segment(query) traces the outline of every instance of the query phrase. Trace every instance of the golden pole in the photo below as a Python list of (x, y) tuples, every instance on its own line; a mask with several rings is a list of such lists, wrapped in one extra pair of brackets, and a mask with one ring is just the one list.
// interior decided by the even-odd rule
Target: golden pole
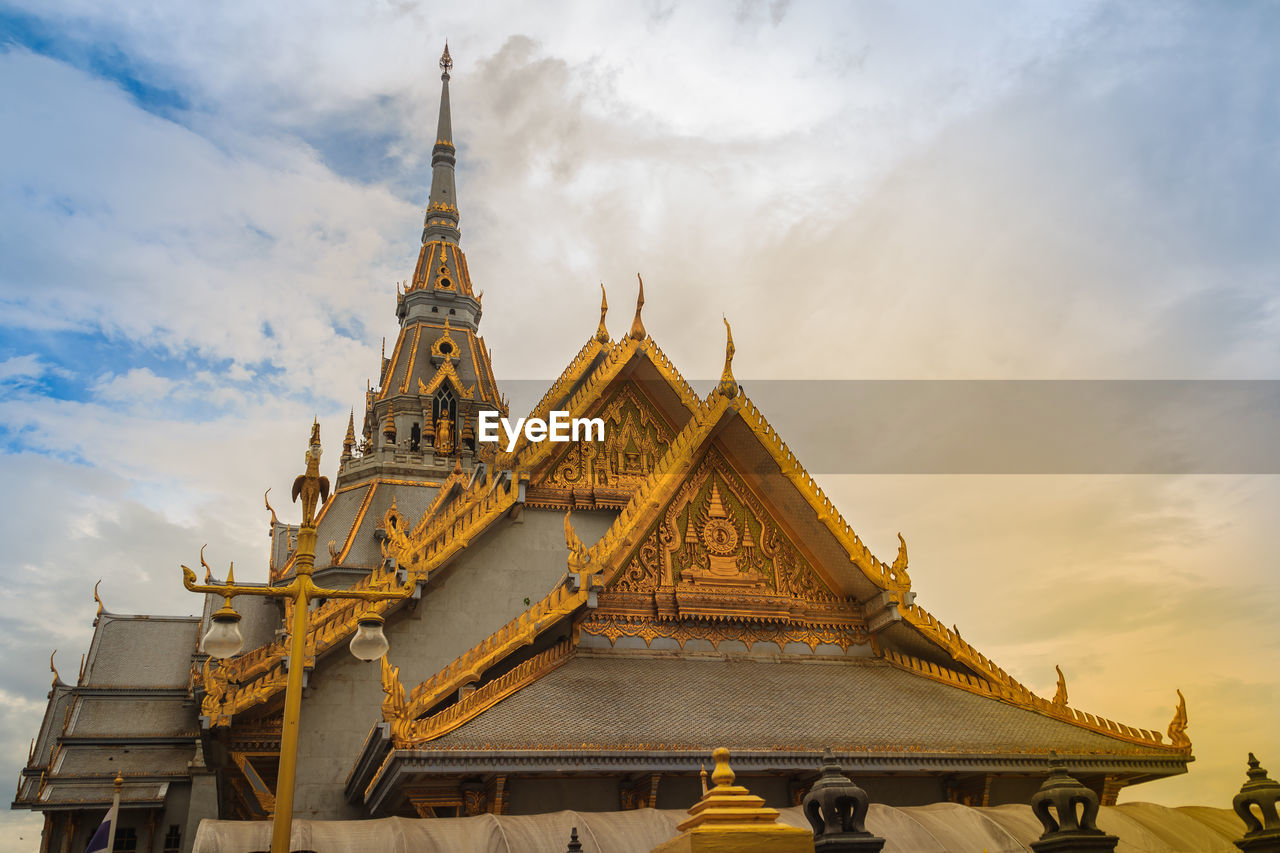
[(195, 572), (182, 565), (184, 586), (190, 591), (216, 594), (225, 597), (228, 608), (234, 595), (250, 595), (292, 599), (294, 608), (291, 631), (285, 702), (283, 712), (281, 744), (276, 786), (271, 853), (289, 853), (300, 722), (300, 718), (309, 616), (308, 605), (312, 598), (359, 599), (367, 602), (404, 600), (413, 594), (417, 583), (411, 577), (402, 589), (384, 591), (349, 589), (329, 589), (317, 586), (311, 579), (314, 564), (317, 533), (315, 519), (317, 506), (328, 499), (329, 483), (318, 472), (320, 453), (319, 424), (313, 426), (306, 471), (294, 483), (294, 499), (303, 498), (303, 519), (299, 529), (297, 550), (294, 561), (295, 578), (285, 586), (235, 584), (230, 574), (225, 584), (197, 584)]
[[(309, 567), (306, 575), (301, 574), (292, 586), (298, 588), (293, 598), (294, 608), (289, 659), (289, 668), (283, 716), (279, 764), (278, 769), (271, 853), (289, 853), (303, 684), (305, 668), (305, 642), (308, 624), (308, 588), (311, 584)], [(302, 557), (304, 533), (300, 531), (298, 556)], [(309, 537), (314, 548), (315, 531), (312, 527)]]

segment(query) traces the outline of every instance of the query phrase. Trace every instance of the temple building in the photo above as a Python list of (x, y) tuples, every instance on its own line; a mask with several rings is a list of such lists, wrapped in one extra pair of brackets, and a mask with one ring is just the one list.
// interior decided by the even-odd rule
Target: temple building
[[(311, 614), (294, 815), (300, 819), (423, 818), (688, 808), (701, 794), (700, 772), (715, 747), (729, 747), (740, 781), (776, 809), (797, 805), (817, 777), (825, 749), (884, 806), (1024, 804), (1043, 780), (1054, 752), (1109, 806), (1125, 787), (1184, 772), (1192, 759), (1182, 704), (1165, 732), (1125, 725), (1071, 706), (1064, 679), (1050, 699), (1034, 694), (916, 602), (905, 540), (887, 561), (871, 552), (735, 381), (730, 329), (720, 383), (706, 395), (696, 394), (645, 328), (641, 292), (620, 338), (610, 333), (603, 301), (599, 324), (531, 413), (603, 419), (604, 434), (566, 443), (519, 439), (513, 448), (478, 440), (480, 411), (508, 412), (479, 326), (483, 309), (461, 246), (446, 50), (430, 195), (414, 274), (394, 295), (399, 332), (342, 440), (333, 493), (319, 512), (315, 579), (330, 587), (382, 589), (413, 581), (411, 600), (370, 604), (330, 598)], [(13, 806), (44, 813), (43, 851), (81, 851), (109, 804), (117, 772), (124, 779), (121, 830), (146, 851), (189, 851), (202, 818), (261, 820), (273, 814), (288, 647), (289, 607), (269, 598), (235, 597), (247, 650), (218, 662), (199, 652), (199, 639), (224, 599), (211, 594), (199, 619), (117, 615), (100, 606), (91, 647), (73, 684), (56, 676)], [(298, 529), (270, 511), (270, 556), (257, 579), (277, 585), (293, 578)], [(355, 660), (345, 649), (367, 607), (384, 616), (391, 651), (379, 664)]]

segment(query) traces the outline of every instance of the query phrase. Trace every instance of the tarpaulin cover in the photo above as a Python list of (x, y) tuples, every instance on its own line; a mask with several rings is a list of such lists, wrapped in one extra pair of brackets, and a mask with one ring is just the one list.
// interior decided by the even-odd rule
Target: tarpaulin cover
[[(641, 809), (621, 812), (560, 812), (526, 816), (487, 815), (465, 818), (418, 819), (396, 818), (356, 821), (294, 821), (291, 849), (335, 853), (564, 853), (573, 827), (577, 827), (584, 853), (646, 853), (677, 834), (676, 825), (688, 817), (684, 810)], [(866, 828), (887, 840), (883, 853), (1028, 853), (1043, 829), (1026, 804), (976, 808), (946, 803), (914, 807), (870, 806)], [(1100, 828), (1120, 838), (1116, 853), (1238, 853), (1231, 841), (1242, 837), (1244, 826), (1231, 810), (1200, 807), (1169, 808), (1143, 802), (1101, 808), (1098, 820)], [(270, 849), (270, 822), (204, 820), (198, 830), (193, 853), (253, 853)], [(788, 825), (809, 828), (799, 808), (781, 809), (780, 821)]]

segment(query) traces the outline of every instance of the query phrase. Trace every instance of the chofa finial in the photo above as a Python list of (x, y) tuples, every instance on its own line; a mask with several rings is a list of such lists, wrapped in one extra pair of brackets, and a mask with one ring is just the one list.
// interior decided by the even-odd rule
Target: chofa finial
[(449, 80), (449, 73), (454, 65), (449, 51), (447, 40), (446, 39), (444, 50), (440, 59), (439, 64), (442, 74), (442, 80)]
[(606, 325), (606, 316), (608, 308), (607, 299), (607, 295), (605, 291), (605, 287), (602, 282), (600, 285), (602, 294), (599, 325), (594, 338), (601, 343), (608, 344), (610, 340)]
[(719, 394), (732, 399), (737, 396), (739, 387), (732, 373), (732, 361), (735, 351), (731, 327), (726, 317), (722, 318), (725, 324), (727, 337), (726, 344), (724, 365), (721, 378), (716, 390)]
[(1065, 676), (1059, 665), (1054, 665), (1058, 678), (1056, 691), (1052, 701), (1055, 706), (1064, 707), (1068, 704), (1068, 694)]
[(1177, 691), (1178, 701), (1173, 718), (1168, 726), (1167, 733), (1173, 746), (1187, 749), (1191, 748), (1191, 742), (1186, 733), (1188, 725), (1188, 719), (1185, 698), (1179, 689)]
[(93, 595), (94, 599), (97, 604), (97, 615), (101, 615), (105, 609), (103, 602), (99, 595), (99, 587), (103, 579), (100, 579), (95, 583)]
[(646, 332), (641, 316), (644, 303), (644, 293), (643, 280), (638, 272), (639, 288), (635, 316), (628, 336), (638, 341), (643, 341), (646, 336)]

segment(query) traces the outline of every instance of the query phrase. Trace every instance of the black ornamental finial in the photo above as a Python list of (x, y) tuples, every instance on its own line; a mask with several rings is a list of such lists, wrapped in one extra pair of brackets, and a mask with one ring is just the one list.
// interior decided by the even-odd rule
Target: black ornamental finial
[(1050, 775), (1031, 799), (1032, 810), (1046, 830), (1037, 841), (1030, 842), (1032, 849), (1038, 853), (1082, 853), (1088, 852), (1109, 853), (1114, 850), (1119, 839), (1103, 832), (1096, 825), (1099, 803), (1098, 795), (1068, 774), (1066, 764), (1058, 759), (1057, 753), (1050, 753)]
[(869, 798), (866, 792), (843, 774), (831, 751), (827, 750), (823, 754), (821, 775), (804, 798), (802, 805), (803, 813), (813, 828), (815, 853), (877, 853), (882, 850), (886, 840), (867, 831), (864, 821), (869, 807)]
[(1242, 839), (1233, 843), (1247, 853), (1277, 853), (1280, 849), (1280, 816), (1277, 809), (1277, 803), (1280, 799), (1280, 784), (1270, 779), (1253, 753), (1248, 753), (1248, 779), (1233, 800), (1234, 811), (1245, 823), (1246, 831)]

